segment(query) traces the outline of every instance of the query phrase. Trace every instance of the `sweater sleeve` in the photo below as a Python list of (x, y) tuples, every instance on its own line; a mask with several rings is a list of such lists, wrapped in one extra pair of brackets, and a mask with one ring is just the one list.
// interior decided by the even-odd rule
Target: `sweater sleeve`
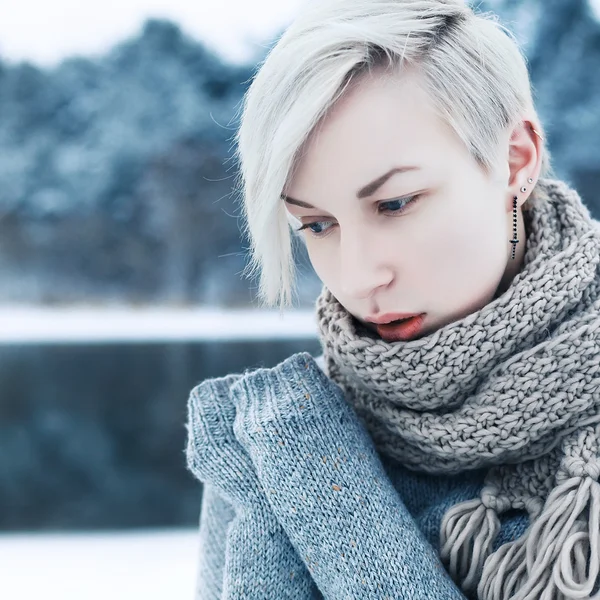
[(235, 517), (235, 511), (232, 505), (223, 498), (212, 483), (206, 482), (203, 486), (201, 505), (199, 535), (198, 541), (199, 551), (199, 557), (196, 580), (195, 600), (220, 600), (222, 593), (227, 534), (228, 527)]
[(230, 388), (237, 410), (233, 432), (249, 453), (272, 508), (323, 594), (329, 600), (387, 598), (397, 600), (421, 599), (454, 600), (465, 598), (442, 565), (438, 555), (418, 527), (387, 476), (370, 436), (353, 409), (345, 400), (341, 389), (320, 370), (310, 354), (304, 352), (293, 355), (272, 369), (259, 369), (247, 374)]
[(229, 386), (240, 376), (230, 375), (222, 378), (206, 380), (191, 391), (188, 406), (188, 427), (187, 462), (189, 470), (204, 484), (208, 495), (202, 503), (200, 545), (200, 566), (196, 598), (205, 599), (221, 598), (231, 600), (250, 598), (257, 600), (318, 600), (321, 596), (316, 585), (269, 506), (249, 458), (232, 433), (235, 408), (229, 398)]

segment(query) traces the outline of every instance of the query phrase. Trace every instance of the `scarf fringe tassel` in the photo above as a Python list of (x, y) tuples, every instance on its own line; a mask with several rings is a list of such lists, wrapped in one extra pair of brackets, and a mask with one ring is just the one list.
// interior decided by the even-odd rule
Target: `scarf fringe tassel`
[(472, 591), (476, 587), (486, 559), (490, 555), (493, 543), (499, 533), (501, 524), (496, 510), (486, 507), (479, 497), (456, 505), (446, 512), (444, 517), (441, 530), (440, 555), (450, 574), (454, 580), (461, 583), (461, 587), (466, 591)]
[(441, 529), (441, 557), (454, 580), (468, 593), (476, 587), (479, 600), (574, 600), (579, 599), (600, 600), (600, 593), (590, 596), (600, 585), (598, 578), (600, 570), (600, 483), (588, 475), (571, 477), (553, 489), (549, 494), (542, 511), (519, 539), (504, 544), (491, 554), (492, 545), (500, 529), (500, 521), (495, 509), (487, 508), (479, 498), (459, 504), (446, 512)]

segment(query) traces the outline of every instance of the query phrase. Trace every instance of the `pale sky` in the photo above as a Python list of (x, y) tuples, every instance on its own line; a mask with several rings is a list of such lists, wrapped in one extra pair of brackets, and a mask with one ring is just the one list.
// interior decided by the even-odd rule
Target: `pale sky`
[[(298, 8), (304, 0), (105, 0), (98, 2), (79, 0), (0, 0), (0, 58), (12, 62), (25, 59), (44, 65), (51, 65), (71, 54), (95, 54), (104, 52), (117, 42), (135, 34), (147, 16), (166, 17), (179, 23), (183, 30), (194, 38), (202, 40), (210, 47), (216, 49), (227, 58), (234, 61), (243, 61), (251, 48), (256, 48), (268, 41), (277, 30), (291, 22)], [(600, 0), (590, 0), (596, 11), (600, 19)]]
[(203, 41), (232, 61), (243, 61), (250, 48), (266, 43), (277, 30), (290, 23), (303, 0), (107, 0), (100, 2), (80, 0), (0, 0), (0, 58), (12, 62), (25, 59), (44, 65), (54, 65), (63, 57), (74, 54), (92, 54), (103, 53), (116, 43), (138, 32), (146, 17), (165, 17), (177, 22), (188, 35)]

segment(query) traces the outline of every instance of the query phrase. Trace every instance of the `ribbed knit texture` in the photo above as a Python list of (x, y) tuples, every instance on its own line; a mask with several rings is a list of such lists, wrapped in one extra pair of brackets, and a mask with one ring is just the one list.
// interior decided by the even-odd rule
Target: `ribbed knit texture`
[[(202, 382), (190, 392), (187, 454), (189, 469), (205, 484), (200, 527), (200, 559), (196, 599), (236, 598), (276, 599), (291, 597), (339, 599), (446, 599), (469, 598), (460, 592), (444, 568), (436, 551), (441, 516), (450, 505), (476, 496), (483, 482), (483, 471), (450, 477), (413, 473), (392, 460), (380, 459), (369, 435), (337, 385), (331, 382), (308, 353), (295, 354), (272, 369), (261, 369)], [(498, 541), (513, 539), (523, 532), (528, 521), (523, 513), (508, 514)], [(287, 581), (282, 565), (294, 572), (294, 580)], [(264, 536), (265, 523), (269, 523), (276, 536)], [(287, 538), (273, 526), (276, 518)]]
[[(266, 492), (271, 507), (326, 598), (369, 598), (375, 595), (383, 599), (420, 598), (424, 589), (436, 598), (463, 598), (447, 575), (439, 559), (420, 531), (416, 529), (406, 508), (388, 479), (372, 442), (338, 387), (331, 383), (307, 353), (295, 356), (272, 370), (258, 370), (246, 376), (230, 388), (237, 410), (234, 428), (237, 437), (249, 453)], [(322, 395), (329, 395), (328, 402), (321, 402)], [(303, 443), (299, 448), (294, 439), (301, 439)]]
[[(191, 391), (189, 431), (187, 455), (189, 468), (199, 479), (208, 483), (204, 491), (209, 502), (203, 503), (205, 513), (201, 518), (201, 525), (205, 530), (201, 539), (201, 564), (204, 581), (199, 582), (199, 598), (269, 598), (275, 592), (280, 599), (299, 600), (321, 597), (305, 566), (293, 549), (285, 532), (264, 500), (264, 494), (247, 454), (242, 451), (233, 434), (233, 423), (235, 408), (228, 395), (231, 384), (238, 378), (235, 374), (206, 381)], [(227, 532), (218, 532), (214, 524), (216, 519), (228, 522)], [(220, 494), (232, 508), (214, 503)], [(226, 547), (235, 550), (220, 557)]]
[(223, 587), (223, 577), (226, 552), (226, 545), (227, 539), (225, 530), (235, 517), (236, 512), (232, 505), (221, 496), (214, 484), (208, 481), (203, 486), (202, 494), (199, 531), (199, 558), (196, 597), (215, 600), (222, 597)]

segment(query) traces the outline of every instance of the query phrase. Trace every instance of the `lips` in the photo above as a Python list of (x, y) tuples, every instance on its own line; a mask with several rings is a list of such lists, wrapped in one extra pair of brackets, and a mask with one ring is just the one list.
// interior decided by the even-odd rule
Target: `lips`
[(377, 333), (385, 340), (390, 342), (403, 340), (406, 341), (413, 339), (418, 336), (422, 328), (425, 317), (425, 313), (413, 317), (402, 319), (398, 319), (392, 322), (384, 324), (376, 324)]
[(424, 313), (386, 313), (376, 317), (366, 317), (365, 321), (373, 323), (377, 325), (381, 325), (400, 322), (417, 316)]

